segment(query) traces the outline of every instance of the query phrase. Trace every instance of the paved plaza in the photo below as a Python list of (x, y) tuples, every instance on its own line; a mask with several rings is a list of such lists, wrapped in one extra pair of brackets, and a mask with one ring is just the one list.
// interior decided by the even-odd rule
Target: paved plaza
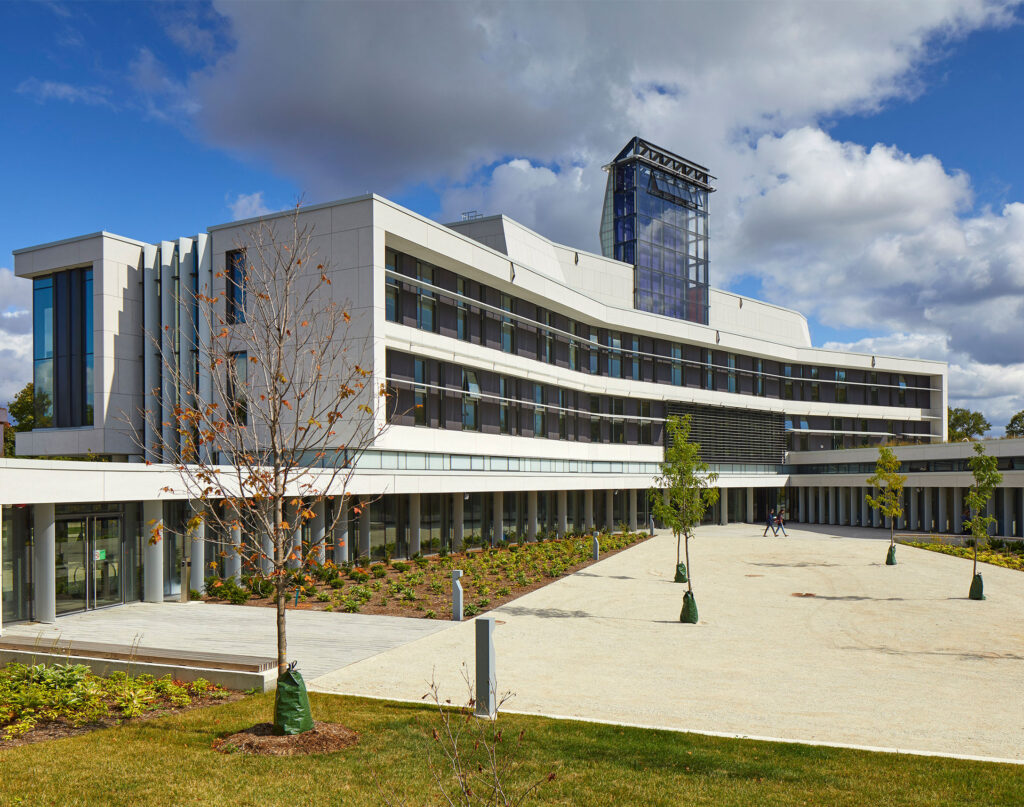
[[(54, 639), (88, 642), (105, 642), (128, 645), (136, 642), (140, 647), (276, 657), (276, 611), (272, 608), (200, 603), (140, 603), (60, 617), (54, 625), (23, 624), (4, 627), (4, 636), (20, 635), (38, 639), (43, 649)], [(307, 680), (446, 628), (446, 624), (421, 619), (295, 610), (287, 612), (288, 658), (300, 660), (299, 669)]]
[[(690, 546), (700, 624), (684, 625), (677, 622), (684, 586), (671, 583), (676, 541), (666, 533), (494, 610), (498, 687), (516, 693), (507, 710), (674, 729), (1024, 761), (1024, 574), (983, 565), (988, 601), (969, 601), (970, 561), (900, 546), (897, 567), (884, 567), (886, 537), (883, 532), (832, 527), (788, 527), (790, 538), (761, 537), (762, 527), (739, 524), (702, 528)], [(445, 697), (465, 702), (462, 664), (472, 673), (474, 624), (352, 614), (288, 611), (289, 657), (298, 659), (311, 690), (419, 701), (435, 676)], [(137, 604), (60, 618), (55, 626), (15, 625), (3, 629), (9, 635), (120, 643), (274, 656), (273, 609), (196, 603)]]
[[(670, 582), (676, 541), (665, 534), (494, 610), (498, 689), (515, 692), (508, 710), (667, 728), (1024, 761), (1024, 574), (984, 565), (987, 602), (969, 601), (970, 561), (899, 546), (897, 567), (884, 567), (886, 545), (881, 532), (838, 528), (789, 529), (790, 538), (761, 538), (761, 527), (738, 524), (701, 529), (690, 550), (701, 622), (696, 626), (677, 622), (684, 586)], [(463, 703), (467, 692), (459, 672), (463, 661), (472, 669), (474, 630), (468, 621), (314, 679), (311, 686), (318, 691), (419, 700), (435, 675), (444, 696)]]

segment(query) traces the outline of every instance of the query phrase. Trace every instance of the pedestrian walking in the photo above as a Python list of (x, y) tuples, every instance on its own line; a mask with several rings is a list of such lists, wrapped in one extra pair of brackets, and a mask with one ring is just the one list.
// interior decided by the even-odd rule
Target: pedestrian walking
[(763, 537), (767, 535), (768, 530), (771, 529), (774, 535), (778, 535), (775, 524), (775, 512), (774, 508), (771, 508), (766, 519), (766, 526), (763, 535)]
[(785, 510), (780, 508), (776, 516), (776, 536), (779, 530), (781, 530), (784, 536), (788, 537), (788, 534), (785, 530), (784, 524), (785, 516)]

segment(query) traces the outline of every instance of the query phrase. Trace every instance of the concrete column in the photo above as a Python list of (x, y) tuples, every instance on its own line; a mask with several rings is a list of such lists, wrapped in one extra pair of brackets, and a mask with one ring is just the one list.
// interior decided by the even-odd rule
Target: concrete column
[(719, 524), (724, 526), (728, 524), (729, 489), (725, 488), (719, 488)]
[(947, 508), (947, 501), (946, 488), (941, 487), (936, 490), (938, 502), (937, 529), (938, 533), (945, 533), (949, 531)]
[[(54, 623), (56, 616), (55, 574), (56, 570), (55, 541), (55, 505), (51, 504), (37, 504), (33, 506), (34, 531), (33, 556), (33, 579), (35, 620), (42, 623)], [(162, 600), (162, 577), (160, 591)]]
[(268, 575), (273, 571), (274, 565), (274, 546), (272, 534), (260, 528), (259, 538), (261, 550), (261, 556), (260, 563), (263, 574)]
[(1015, 506), (1017, 510), (1017, 527), (1014, 531), (1014, 535), (1018, 538), (1024, 538), (1024, 489), (1019, 487), (1014, 492), (1014, 499), (1017, 503)]
[(349, 501), (347, 496), (343, 496), (336, 500), (336, 505), (339, 509), (334, 530), (334, 563), (339, 564), (347, 562), (349, 558)]
[(857, 486), (851, 486), (849, 489), (849, 524), (852, 526), (861, 526), (860, 515), (860, 507), (857, 498), (860, 488)]
[(839, 523), (837, 504), (837, 487), (828, 487), (828, 523), (831, 525), (835, 525)]
[(368, 559), (370, 555), (370, 528), (371, 524), (370, 517), (370, 502), (364, 500), (360, 502), (359, 527), (359, 557)]
[(559, 537), (564, 537), (567, 532), (567, 491), (560, 489), (557, 493), (557, 533)]
[(637, 489), (631, 489), (628, 491), (629, 511), (629, 528), (631, 532), (636, 532), (638, 528), (638, 512)]
[[(985, 503), (984, 514), (987, 517), (996, 517), (994, 496)], [(988, 535), (993, 535), (998, 534), (998, 522), (989, 525), (988, 530)]]
[(291, 532), (291, 540), (289, 550), (287, 556), (287, 567), (294, 569), (300, 569), (303, 561), (302, 554), (302, 518), (301, 511), (304, 505), (300, 502), (297, 506), (290, 506), (287, 510), (289, 524)]
[(190, 533), (189, 549), (190, 565), (190, 578), (189, 585), (190, 589), (203, 593), (205, 584), (205, 545), (206, 523), (203, 518)]
[(810, 523), (810, 515), (807, 508), (808, 504), (807, 488), (802, 486), (799, 489), (799, 518), (802, 523)]
[(407, 539), (408, 553), (410, 557), (414, 556), (421, 553), (421, 499), (419, 494), (409, 494), (408, 503), (408, 528)]
[(461, 552), (464, 546), (464, 494), (460, 492), (452, 494), (452, 517), (453, 521), (452, 542), (452, 552)]
[(860, 511), (860, 523), (862, 527), (867, 527), (872, 526), (871, 508), (869, 506), (866, 497), (869, 492), (868, 487), (859, 487), (858, 491)]
[(144, 501), (143, 506), (143, 518), (142, 531), (144, 579), (143, 590), (145, 602), (164, 602), (164, 586), (163, 508), (162, 501)]
[(536, 542), (538, 525), (537, 523), (538, 503), (538, 494), (536, 490), (532, 490), (527, 493), (527, 537), (530, 542)]
[(824, 487), (818, 487), (818, 505), (816, 517), (816, 523), (821, 524), (827, 524), (829, 515), (827, 506), (828, 500), (828, 489)]
[(237, 582), (241, 582), (242, 558), (241, 554), (242, 548), (242, 533), (241, 524), (231, 526), (229, 537), (230, 545), (226, 548), (225, 567), (225, 578), (233, 579)]
[(614, 528), (614, 490), (605, 490), (605, 508), (606, 512), (605, 517), (605, 524), (606, 528), (610, 533)]
[(836, 498), (838, 501), (838, 511), (836, 523), (840, 525), (849, 525), (849, 515), (847, 505), (847, 496), (845, 487), (840, 487), (836, 489)]
[[(748, 487), (746, 490), (746, 523), (756, 523), (755, 504), (755, 496), (753, 487)], [(801, 507), (801, 517), (803, 517), (803, 510)], [(801, 493), (803, 493), (804, 489), (800, 488)]]
[(920, 517), (917, 492), (914, 487), (910, 487), (908, 491), (909, 505), (909, 515), (908, 526), (911, 531), (915, 531), (919, 529), (919, 521)]
[(1014, 490), (1011, 488), (1003, 488), (1003, 495), (1001, 530), (1000, 535), (1007, 537), (1013, 536), (1014, 532), (1013, 527), (1013, 499)]
[(493, 504), (492, 522), (491, 545), (496, 545), (503, 541), (504, 529), (503, 514), (504, 506), (503, 491), (494, 491), (492, 500)]
[(594, 492), (591, 488), (584, 492), (584, 514), (585, 528), (590, 531), (595, 526), (594, 517)]
[(311, 527), (312, 561), (318, 565), (322, 565), (325, 560), (326, 520), (326, 502), (321, 499), (313, 503), (312, 508), (314, 516), (310, 523)]
[(882, 519), (880, 511), (876, 508), (872, 508), (872, 527), (879, 528), (882, 524)]
[(950, 516), (953, 528), (952, 530), (953, 534), (964, 534), (963, 521), (963, 488), (958, 486), (953, 488), (953, 511)]
[(923, 490), (923, 500), (921, 526), (922, 531), (930, 533), (933, 532), (934, 510), (932, 502), (932, 497), (933, 489), (926, 486)]

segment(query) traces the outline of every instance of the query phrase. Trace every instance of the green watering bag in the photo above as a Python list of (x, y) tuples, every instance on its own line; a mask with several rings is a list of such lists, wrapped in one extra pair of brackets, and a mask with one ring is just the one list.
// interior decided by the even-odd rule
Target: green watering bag
[(275, 701), (273, 731), (274, 735), (291, 735), (303, 733), (314, 728), (307, 691), (302, 675), (295, 669), (297, 662), (292, 662), (285, 673), (278, 678)]

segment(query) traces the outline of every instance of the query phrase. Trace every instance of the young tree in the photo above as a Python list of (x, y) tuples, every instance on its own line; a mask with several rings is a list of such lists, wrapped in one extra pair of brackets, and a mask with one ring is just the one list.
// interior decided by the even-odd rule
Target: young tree
[[(329, 535), (346, 510), (337, 506), (329, 517), (324, 510), (327, 497), (343, 497), (360, 454), (385, 428), (378, 408), (385, 389), (370, 389), (368, 323), (354, 321), (330, 277), (330, 269), (312, 249), (312, 227), (303, 223), (299, 205), (291, 216), (260, 222), (247, 231), (235, 265), (216, 277), (224, 279), (224, 292), (203, 288), (192, 294), (199, 317), (200, 349), (200, 371), (182, 366), (159, 333), (149, 336), (160, 347), (166, 390), (178, 390), (172, 424), (162, 420), (160, 411), (143, 413), (157, 439), (153, 455), (172, 459), (195, 510), (187, 529), (212, 528), (227, 557), (271, 581), (276, 605), (277, 658), (280, 675), (287, 670), (286, 601), (290, 592), (303, 583), (302, 568), (322, 562), (323, 543), (314, 553), (301, 551), (302, 526), (316, 518)], [(242, 532), (240, 545), (229, 538)]]
[(4, 429), (4, 438), (3, 457), (15, 457), (15, 433), (31, 431), (34, 427), (35, 421), (35, 414), (32, 382), (28, 382), (7, 405), (8, 412), (14, 421), (10, 429)]
[(1024, 409), (1012, 416), (1005, 429), (1006, 437), (1011, 438), (1015, 438), (1024, 437)]
[(896, 565), (894, 533), (896, 520), (903, 515), (903, 490), (907, 476), (899, 475), (900, 461), (889, 447), (881, 446), (874, 474), (865, 481), (879, 493), (876, 497), (866, 493), (866, 498), (868, 505), (890, 519), (890, 546), (887, 553), (886, 565)]
[(689, 440), (691, 421), (690, 415), (669, 417), (666, 423), (669, 438), (656, 487), (651, 490), (650, 497), (654, 516), (670, 528), (677, 539), (677, 571), (680, 563), (680, 539), (685, 547), (686, 580), (688, 587), (684, 600), (681, 621), (697, 623), (697, 610), (693, 593), (688, 544), (694, 530), (700, 523), (705, 513), (718, 499), (718, 491), (715, 486), (719, 475), (709, 471), (709, 467), (701, 458), (700, 445)]
[(977, 412), (963, 408), (948, 408), (948, 441), (955, 441), (972, 440), (983, 435), (992, 426), (981, 412)]
[(965, 502), (970, 517), (962, 523), (971, 533), (974, 543), (972, 582), (969, 594), (970, 599), (980, 600), (984, 599), (982, 576), (977, 572), (978, 546), (988, 542), (989, 528), (998, 520), (993, 516), (984, 516), (984, 511), (996, 488), (1002, 481), (1002, 475), (997, 471), (998, 458), (986, 454), (984, 444), (978, 442), (974, 447), (975, 455), (969, 458), (968, 463), (974, 478), (974, 483), (968, 490)]

